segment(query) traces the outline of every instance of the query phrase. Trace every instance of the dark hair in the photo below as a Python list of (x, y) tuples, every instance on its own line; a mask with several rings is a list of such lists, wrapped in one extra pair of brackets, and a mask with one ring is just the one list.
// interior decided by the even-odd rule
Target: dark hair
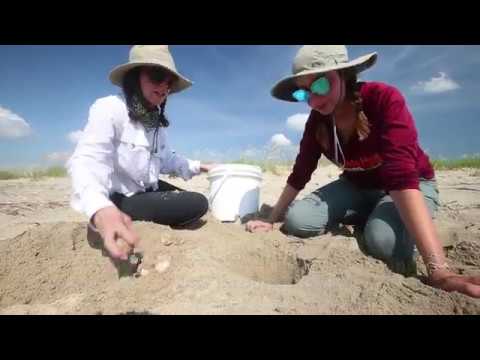
[[(131, 110), (132, 106), (133, 96), (136, 96), (144, 107), (148, 109), (149, 103), (145, 98), (141, 89), (140, 82), (140, 77), (141, 67), (135, 67), (127, 72), (123, 78), (122, 89), (125, 97), (128, 110), (129, 117), (134, 121), (139, 121), (137, 115)], [(165, 114), (165, 110), (167, 99), (160, 106), (160, 126), (165, 127), (169, 127), (169, 122)]]
[[(354, 105), (357, 116), (357, 120), (355, 124), (356, 131), (361, 141), (365, 139), (370, 134), (370, 125), (363, 109), (363, 101), (360, 92), (360, 86), (355, 69), (343, 69), (338, 71), (340, 77), (345, 83), (345, 100), (350, 102)], [(316, 134), (316, 138), (324, 151), (330, 148), (330, 136), (326, 125), (323, 121), (318, 124)]]
[(346, 95), (346, 99), (350, 101), (354, 101), (358, 100), (358, 98), (359, 94), (357, 94), (358, 90), (358, 81), (357, 74), (354, 70), (350, 69), (344, 69), (339, 71), (340, 78), (342, 78), (345, 82)]

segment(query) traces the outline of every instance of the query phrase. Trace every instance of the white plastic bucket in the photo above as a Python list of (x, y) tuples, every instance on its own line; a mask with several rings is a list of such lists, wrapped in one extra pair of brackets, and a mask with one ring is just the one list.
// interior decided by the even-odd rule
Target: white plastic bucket
[(210, 189), (209, 198), (210, 208), (214, 217), (223, 222), (231, 222), (248, 214), (257, 212), (259, 207), (260, 184), (262, 180), (262, 171), (260, 167), (240, 164), (225, 164), (216, 167), (209, 172), (207, 178), (210, 182)]

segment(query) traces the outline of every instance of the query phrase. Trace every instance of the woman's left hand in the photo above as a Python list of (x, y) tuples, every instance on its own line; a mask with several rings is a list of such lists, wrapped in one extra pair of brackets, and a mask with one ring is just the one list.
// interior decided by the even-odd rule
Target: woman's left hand
[(214, 168), (220, 165), (218, 164), (201, 164), (200, 166), (200, 170), (203, 172), (208, 172)]
[(480, 298), (480, 276), (464, 276), (456, 274), (448, 270), (434, 272), (428, 279), (428, 283), (432, 286), (449, 292), (456, 291), (475, 298)]

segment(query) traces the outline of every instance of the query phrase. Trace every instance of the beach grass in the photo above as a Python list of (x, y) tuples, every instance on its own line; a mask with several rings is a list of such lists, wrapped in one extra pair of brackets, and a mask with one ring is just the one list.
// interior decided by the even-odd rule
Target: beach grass
[(480, 169), (480, 156), (469, 156), (471, 157), (466, 157), (459, 159), (435, 159), (431, 160), (433, 165), (436, 170), (453, 170), (469, 168), (472, 169)]
[[(282, 161), (276, 160), (265, 160), (261, 159), (259, 160), (247, 158), (240, 158), (233, 162), (233, 163), (259, 166), (263, 172), (269, 172), (275, 174), (273, 175), (278, 175), (284, 172), (292, 169), (295, 162), (292, 160), (286, 160)], [(322, 157), (318, 164), (319, 167), (323, 167), (328, 166), (333, 164), (326, 157)]]
[[(23, 169), (0, 169), (0, 180), (7, 180), (27, 178), (35, 181), (45, 178), (58, 178), (67, 176), (67, 170), (62, 166), (52, 166), (47, 168)], [(239, 158), (231, 163), (259, 166), (263, 172), (269, 172), (278, 175), (282, 173), (286, 170), (291, 170), (295, 161), (287, 160), (283, 161), (275, 160), (256, 159), (248, 158)], [(432, 164), (436, 170), (455, 170), (468, 168), (473, 169), (479, 169), (480, 174), (480, 156), (471, 156), (458, 159), (431, 159)], [(319, 163), (319, 167), (331, 165), (332, 163), (325, 158), (323, 156)]]
[(6, 180), (26, 178), (36, 181), (45, 178), (52, 177), (56, 178), (61, 177), (67, 177), (67, 172), (65, 168), (61, 166), (52, 166), (44, 169), (39, 168), (24, 170), (26, 169), (4, 170), (0, 170), (0, 180)]
[(289, 162), (284, 162), (264, 160), (259, 160), (247, 158), (241, 158), (234, 161), (232, 163), (239, 164), (252, 165), (257, 166), (261, 168), (263, 172), (270, 172), (278, 175), (279, 171), (279, 168), (284, 167), (291, 165), (293, 165)]

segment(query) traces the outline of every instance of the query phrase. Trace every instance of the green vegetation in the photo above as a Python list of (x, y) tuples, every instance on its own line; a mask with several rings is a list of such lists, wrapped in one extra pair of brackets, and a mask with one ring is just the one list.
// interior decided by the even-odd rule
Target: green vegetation
[(294, 162), (292, 161), (267, 160), (260, 160), (248, 158), (241, 158), (237, 160), (231, 162), (237, 164), (242, 164), (259, 166), (263, 172), (269, 172), (279, 176), (281, 169), (290, 168), (293, 166)]
[[(67, 177), (67, 172), (65, 168), (61, 166), (53, 166), (43, 169), (19, 170), (0, 170), (0, 180), (7, 180), (24, 178), (28, 178), (34, 180), (38, 180), (49, 177)], [(480, 156), (471, 156), (458, 159), (432, 159), (431, 162), (436, 170), (453, 170), (467, 168), (480, 169)], [(295, 162), (287, 160), (283, 161), (279, 160), (268, 160), (245, 158), (241, 158), (231, 163), (252, 165), (259, 166), (264, 172), (268, 172), (279, 175), (281, 169), (290, 169)], [(319, 166), (326, 166), (332, 164), (327, 160), (323, 156), (319, 163)]]
[(43, 178), (50, 177), (63, 177), (67, 176), (67, 172), (65, 168), (61, 166), (54, 166), (44, 169), (22, 170), (0, 170), (0, 180), (8, 180), (13, 179), (28, 178), (34, 180), (39, 180)]
[(480, 156), (471, 156), (458, 159), (438, 159), (432, 160), (433, 167), (437, 170), (453, 170), (458, 169), (469, 168), (480, 169)]

